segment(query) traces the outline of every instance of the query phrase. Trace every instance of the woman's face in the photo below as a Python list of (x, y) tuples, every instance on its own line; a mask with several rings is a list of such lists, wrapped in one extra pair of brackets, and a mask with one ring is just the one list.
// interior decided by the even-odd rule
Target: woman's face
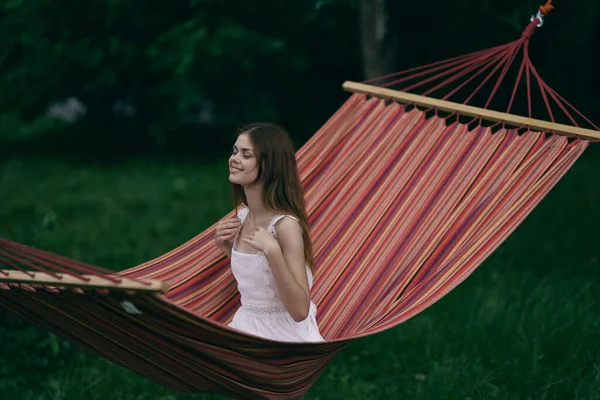
[(255, 181), (258, 172), (257, 163), (257, 158), (254, 152), (253, 146), (247, 133), (239, 135), (233, 147), (232, 154), (229, 159), (229, 178), (230, 182), (244, 186), (251, 185)]

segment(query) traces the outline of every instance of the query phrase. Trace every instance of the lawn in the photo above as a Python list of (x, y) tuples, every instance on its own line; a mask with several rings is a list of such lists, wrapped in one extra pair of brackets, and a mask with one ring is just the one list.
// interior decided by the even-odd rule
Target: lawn
[[(304, 398), (308, 399), (556, 399), (600, 399), (600, 304), (598, 297), (600, 282), (600, 178), (600, 145), (592, 145), (552, 192), (505, 243), (460, 286), (422, 314), (386, 332), (355, 341), (333, 361)], [(224, 160), (203, 161), (143, 158), (106, 164), (95, 162), (69, 162), (51, 157), (8, 155), (0, 161), (0, 236), (115, 270), (123, 270), (164, 253), (205, 229), (231, 208), (231, 197)], [(216, 395), (198, 394), (190, 395), (173, 392), (9, 315), (0, 312), (0, 399), (29, 400), (103, 399), (118, 400), (144, 400), (221, 399)]]

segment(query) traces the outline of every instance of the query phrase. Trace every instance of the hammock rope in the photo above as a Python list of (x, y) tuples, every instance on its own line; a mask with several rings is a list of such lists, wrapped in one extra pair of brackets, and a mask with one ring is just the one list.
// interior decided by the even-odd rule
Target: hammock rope
[[(518, 54), (522, 52), (522, 60), (514, 84), (510, 100), (506, 109), (506, 113), (510, 113), (512, 109), (518, 88), (525, 74), (525, 81), (527, 108), (527, 115), (533, 119), (532, 96), (532, 79), (537, 85), (548, 116), (551, 122), (556, 122), (552, 106), (558, 107), (573, 126), (579, 128), (580, 124), (567, 108), (574, 112), (595, 130), (600, 130), (596, 125), (552, 89), (541, 77), (533, 64), (529, 55), (529, 45), (531, 37), (537, 28), (543, 25), (543, 17), (547, 16), (554, 7), (549, 0), (545, 5), (540, 6), (537, 16), (533, 17), (519, 38), (506, 44), (414, 68), (363, 81), (366, 85), (376, 82), (381, 82), (378, 86), (386, 88), (392, 88), (404, 92), (413, 92), (417, 89), (444, 78), (446, 79), (419, 94), (429, 96), (456, 83), (456, 87), (439, 97), (443, 100), (450, 100), (471, 83), (480, 75), (485, 73), (488, 69), (493, 68), (479, 84), (461, 103), (470, 104), (476, 94), (501, 70), (482, 108), (488, 109), (502, 83), (507, 77), (509, 70)], [(594, 142), (599, 139), (590, 139)], [(466, 77), (465, 81), (459, 82)]]
[[(297, 152), (298, 169), (304, 188), (317, 268), (312, 297), (318, 308), (317, 318), (325, 343), (277, 343), (235, 331), (226, 326), (239, 306), (239, 294), (226, 257), (213, 244), (214, 225), (167, 253), (124, 271), (115, 272), (0, 238), (0, 308), (53, 332), (116, 363), (172, 389), (185, 392), (212, 392), (238, 399), (289, 399), (304, 395), (338, 353), (356, 339), (390, 329), (424, 311), (460, 284), (502, 244), (567, 172), (591, 142), (600, 139), (599, 129), (578, 112), (595, 130), (582, 128), (573, 121), (572, 107), (540, 78), (528, 55), (528, 40), (552, 6), (549, 1), (515, 42), (372, 80), (383, 85), (344, 83), (344, 88), (352, 92), (347, 100)], [(519, 53), (523, 55), (505, 114), (489, 110)], [(531, 75), (538, 84), (552, 123), (533, 119)], [(525, 81), (529, 118), (510, 115), (522, 77)], [(574, 126), (557, 124), (549, 101), (553, 100)], [(481, 108), (469, 105), (487, 84), (494, 83)], [(483, 80), (460, 102), (451, 100), (479, 78)], [(390, 88), (400, 84), (411, 90), (425, 88), (423, 96)], [(425, 96), (447, 89), (439, 101)]]

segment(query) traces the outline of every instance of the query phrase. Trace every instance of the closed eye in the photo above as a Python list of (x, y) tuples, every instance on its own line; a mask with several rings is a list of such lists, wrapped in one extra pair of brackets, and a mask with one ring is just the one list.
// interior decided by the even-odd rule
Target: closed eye
[[(242, 155), (245, 159), (248, 159), (252, 157), (252, 150), (243, 148), (245, 149), (242, 149), (243, 152)], [(236, 155), (238, 152), (237, 148), (238, 147), (234, 146), (231, 153), (232, 155)]]

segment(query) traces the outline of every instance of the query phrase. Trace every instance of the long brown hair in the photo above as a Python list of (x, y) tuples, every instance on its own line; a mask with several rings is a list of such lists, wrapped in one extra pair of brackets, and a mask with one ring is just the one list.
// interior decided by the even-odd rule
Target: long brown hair
[[(254, 152), (257, 159), (257, 177), (255, 182), (263, 182), (262, 202), (266, 209), (277, 214), (291, 215), (297, 218), (302, 229), (305, 261), (314, 272), (314, 261), (306, 211), (305, 206), (304, 191), (300, 181), (295, 154), (295, 149), (289, 134), (280, 126), (270, 123), (254, 123), (243, 126), (238, 130), (237, 135), (247, 133), (254, 148)], [(242, 203), (248, 204), (242, 185), (233, 183), (233, 194), (234, 204), (236, 208)]]

